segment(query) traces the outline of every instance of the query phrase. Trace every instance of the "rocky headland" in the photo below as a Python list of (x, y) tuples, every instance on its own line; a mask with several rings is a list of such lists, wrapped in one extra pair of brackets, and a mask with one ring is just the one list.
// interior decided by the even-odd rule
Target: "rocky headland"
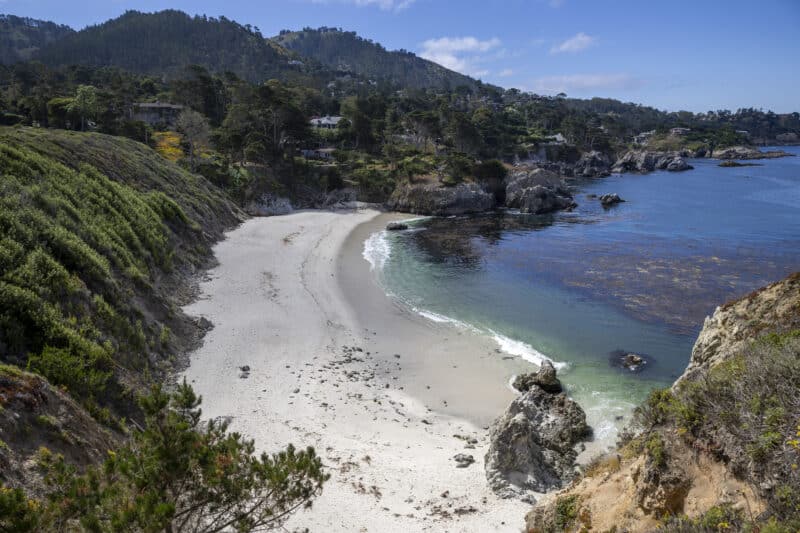
[(571, 190), (564, 179), (555, 172), (536, 167), (518, 167), (507, 176), (499, 185), (491, 186), (487, 184), (473, 182), (450, 185), (440, 182), (431, 182), (417, 183), (405, 182), (397, 186), (386, 204), (390, 210), (426, 215), (447, 216), (479, 213), (502, 207), (515, 208), (525, 213), (542, 214), (576, 207)]
[(770, 523), (773, 531), (789, 531), (798, 518), (797, 427), (797, 380), (800, 376), (800, 272), (733, 302), (721, 306), (707, 319), (695, 345), (688, 368), (671, 389), (655, 390), (647, 401), (635, 411), (633, 422), (614, 452), (594, 459), (569, 488), (542, 499), (526, 517), (526, 531), (668, 531), (753, 530)]
[(613, 165), (611, 171), (616, 173), (635, 172), (642, 173), (651, 172), (656, 170), (679, 171), (689, 170), (693, 168), (686, 160), (691, 155), (688, 151), (674, 152), (642, 151), (628, 151), (618, 159)]

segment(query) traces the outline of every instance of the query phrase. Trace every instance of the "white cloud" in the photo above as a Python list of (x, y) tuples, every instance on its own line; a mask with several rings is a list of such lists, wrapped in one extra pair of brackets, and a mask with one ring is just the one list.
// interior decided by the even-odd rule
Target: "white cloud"
[(553, 46), (550, 51), (552, 53), (575, 53), (586, 49), (596, 44), (596, 39), (580, 31), (578, 34), (560, 43)]
[(312, 3), (321, 4), (328, 4), (336, 2), (354, 5), (360, 7), (377, 7), (385, 11), (400, 11), (407, 8), (413, 4), (416, 0), (311, 0)]
[(479, 68), (478, 64), (486, 59), (485, 54), (496, 49), (501, 45), (501, 41), (496, 38), (485, 40), (480, 40), (474, 37), (469, 36), (465, 37), (444, 37), (436, 39), (430, 39), (422, 43), (422, 48), (419, 55), (424, 58), (439, 64), (449, 69), (465, 74), (475, 76), (484, 76), (488, 74), (487, 70)]
[(629, 90), (638, 88), (643, 85), (643, 81), (625, 73), (606, 73), (604, 74), (580, 74), (542, 77), (534, 81), (534, 91), (542, 93), (555, 93), (564, 92), (568, 93), (572, 91), (580, 92), (596, 90)]
[(514, 75), (514, 73), (513, 69), (505, 69), (501, 71), (497, 74), (501, 77), (508, 77)]

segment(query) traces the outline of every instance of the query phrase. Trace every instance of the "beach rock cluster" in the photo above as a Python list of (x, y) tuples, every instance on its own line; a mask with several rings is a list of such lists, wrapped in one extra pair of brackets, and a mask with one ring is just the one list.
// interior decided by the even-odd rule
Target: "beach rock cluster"
[(679, 171), (689, 170), (693, 168), (685, 159), (691, 155), (687, 151), (677, 152), (642, 151), (635, 150), (627, 152), (615, 162), (611, 171), (616, 173), (635, 172), (644, 173), (656, 170)]
[(494, 208), (497, 203), (494, 195), (486, 191), (479, 185), (475, 183), (463, 183), (453, 186), (432, 183), (424, 184), (415, 184), (405, 183), (397, 186), (387, 202), (387, 206), (390, 210), (419, 214), (443, 216), (459, 215), (482, 212)]
[(492, 426), (490, 432), (490, 445), (485, 458), (486, 475), (490, 486), (502, 498), (519, 497), (529, 502), (533, 499), (532, 493), (543, 492), (561, 487), (575, 476), (576, 445), (591, 433), (583, 409), (562, 391), (556, 375), (555, 369), (549, 361), (545, 361), (537, 374), (520, 378), (514, 383), (523, 389), (507, 410)]
[(539, 168), (516, 171), (508, 177), (505, 192), (505, 203), (507, 207), (518, 208), (522, 213), (541, 214), (550, 213), (558, 210), (571, 209), (577, 206), (569, 189), (564, 181), (555, 173)]

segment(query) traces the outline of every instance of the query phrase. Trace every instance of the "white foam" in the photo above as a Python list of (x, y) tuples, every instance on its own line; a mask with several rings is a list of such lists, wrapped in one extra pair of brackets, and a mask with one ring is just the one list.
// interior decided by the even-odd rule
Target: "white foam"
[(437, 323), (445, 323), (462, 329), (471, 331), (479, 334), (482, 333), (479, 329), (469, 324), (456, 319), (427, 310), (414, 307), (410, 307), (412, 311), (427, 319)]
[(386, 231), (380, 231), (371, 235), (364, 243), (362, 255), (371, 265), (371, 270), (382, 270), (391, 255), (391, 245), (388, 240)]
[(493, 339), (498, 345), (501, 351), (516, 356), (520, 357), (532, 363), (540, 366), (545, 361), (550, 361), (556, 369), (561, 370), (567, 368), (567, 363), (559, 362), (554, 361), (537, 350), (528, 344), (521, 341), (510, 338), (490, 330)]

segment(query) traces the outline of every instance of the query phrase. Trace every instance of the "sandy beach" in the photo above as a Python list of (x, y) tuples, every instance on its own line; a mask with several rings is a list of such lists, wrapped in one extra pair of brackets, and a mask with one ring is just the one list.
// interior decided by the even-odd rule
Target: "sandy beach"
[[(496, 498), (487, 487), (483, 466), (488, 425), (514, 397), (506, 384), (515, 365), (521, 370), (531, 367), (523, 361), (508, 363), (491, 340), (448, 325), (430, 321), (407, 310), (384, 293), (361, 254), (365, 238), (399, 216), (364, 209), (357, 212), (298, 212), (287, 216), (251, 219), (229, 234), (214, 249), (218, 264), (201, 284), (201, 298), (184, 309), (191, 315), (205, 317), (214, 324), (184, 375), (204, 398), (205, 417), (230, 417), (232, 428), (254, 439), (259, 450), (276, 451), (291, 442), (297, 446), (315, 446), (332, 476), (314, 507), (295, 516), (286, 527), (314, 531), (466, 531), (520, 531), (529, 504)], [(462, 453), (474, 456), (475, 464), (460, 469), (452, 457)]]

